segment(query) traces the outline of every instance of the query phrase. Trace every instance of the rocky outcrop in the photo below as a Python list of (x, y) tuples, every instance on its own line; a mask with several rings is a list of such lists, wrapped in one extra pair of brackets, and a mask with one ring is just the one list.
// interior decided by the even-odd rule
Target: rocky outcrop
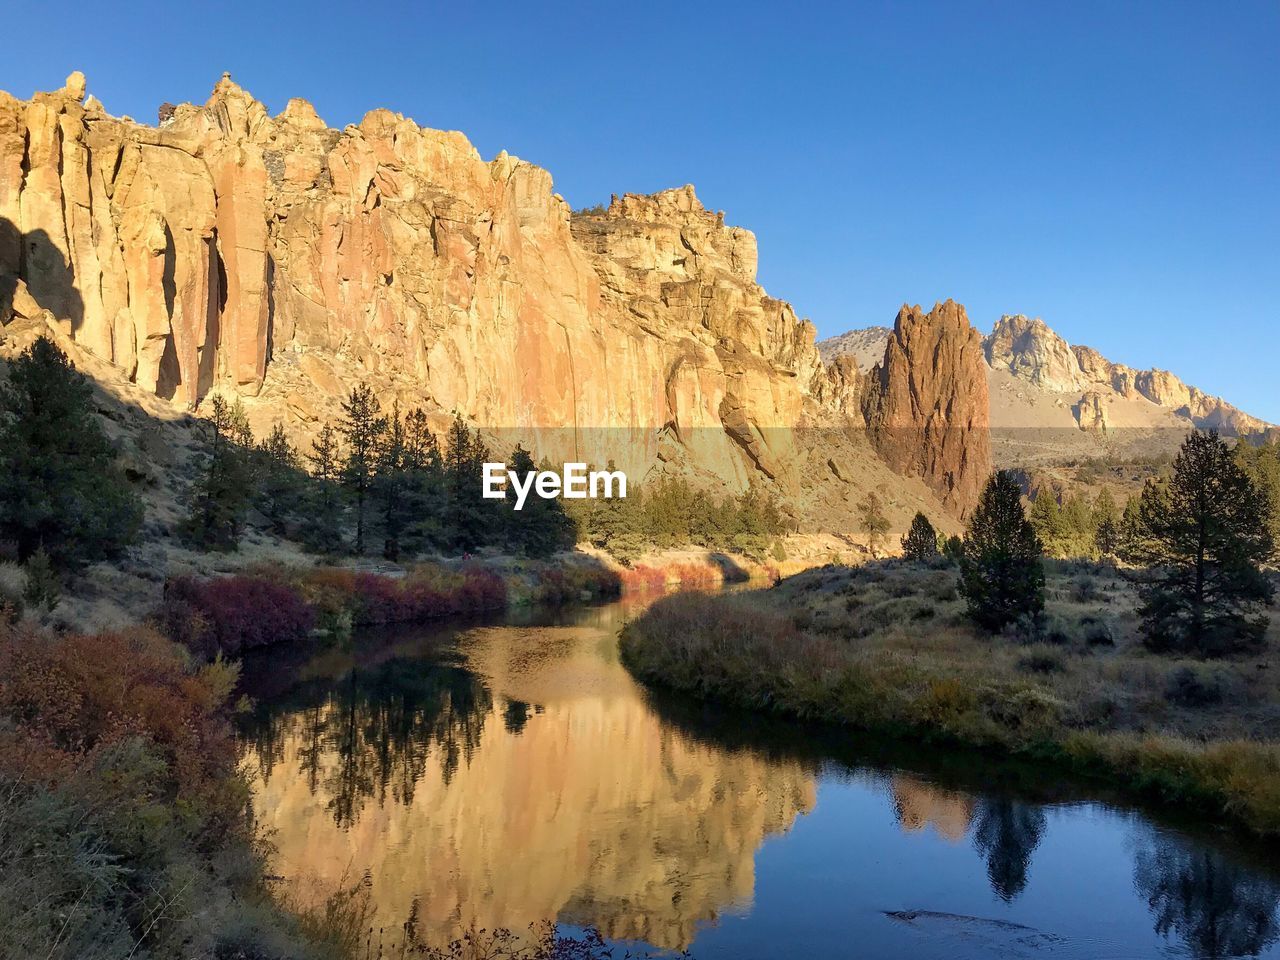
[(1030, 319), (1023, 315), (1005, 315), (997, 321), (991, 333), (983, 342), (984, 355), (992, 369), (1004, 369), (1042, 388), (1064, 392), (1072, 392), (1084, 389), (1080, 365), (1067, 342), (1055, 333), (1040, 318)]
[(901, 307), (882, 362), (871, 369), (863, 398), (864, 416), (874, 444), (889, 465), (900, 472), (922, 477), (949, 507), (964, 514), (975, 505), (991, 469), (988, 388), (980, 333), (971, 326), (963, 307), (949, 299), (926, 314), (920, 307)]
[(756, 238), (703, 207), (691, 187), (615, 199), (603, 215), (574, 217), (545, 170), (504, 154), (486, 163), (461, 133), (434, 131), (382, 109), (341, 131), (329, 129), (307, 102), (293, 99), (277, 117), (225, 75), (204, 106), (166, 105), (156, 128), (108, 116), (75, 74), (63, 89), (24, 101), (0, 93), (0, 291), (22, 289), (80, 348), (116, 366), (134, 384), (193, 409), (214, 389), (262, 400), (249, 416), (281, 418), (306, 431), (335, 413), (340, 396), (357, 380), (369, 381), (386, 401), (425, 407), (444, 423), (456, 409), (485, 430), (516, 435), (549, 457), (605, 462), (642, 474), (651, 469), (704, 471), (738, 488), (759, 473), (786, 484), (794, 453), (789, 432), (801, 423), (836, 422), (857, 412), (847, 370), (830, 379), (814, 347), (814, 328), (756, 284)]
[(1110, 428), (1104, 395), (1096, 391), (1088, 391), (1081, 396), (1079, 401), (1074, 405), (1073, 410), (1076, 420), (1081, 430), (1105, 432)]
[(1085, 346), (1071, 346), (1041, 320), (1018, 316), (1002, 316), (984, 342), (984, 354), (992, 370), (1004, 370), (1037, 387), (1051, 392), (1082, 394), (1076, 417), (1083, 428), (1098, 410), (1096, 403), (1108, 396), (1144, 399), (1187, 420), (1189, 426), (1218, 429), (1223, 434), (1241, 436), (1265, 432), (1270, 425), (1241, 411), (1222, 400), (1190, 386), (1171, 373), (1159, 369), (1139, 370), (1109, 361), (1097, 351)]

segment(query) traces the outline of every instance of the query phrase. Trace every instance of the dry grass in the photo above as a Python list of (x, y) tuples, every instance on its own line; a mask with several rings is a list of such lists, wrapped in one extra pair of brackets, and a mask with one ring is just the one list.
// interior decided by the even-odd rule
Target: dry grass
[(1106, 566), (1076, 562), (1049, 564), (1047, 626), (1038, 636), (986, 635), (967, 622), (952, 568), (891, 562), (854, 568), (828, 567), (791, 577), (771, 589), (726, 595), (682, 595), (662, 600), (629, 627), (622, 643), (627, 662), (641, 677), (701, 696), (798, 716), (1059, 759), (1161, 798), (1185, 800), (1232, 816), (1261, 831), (1280, 833), (1280, 676), (1263, 655), (1208, 664), (1150, 654), (1138, 643), (1133, 600), (1125, 582)]

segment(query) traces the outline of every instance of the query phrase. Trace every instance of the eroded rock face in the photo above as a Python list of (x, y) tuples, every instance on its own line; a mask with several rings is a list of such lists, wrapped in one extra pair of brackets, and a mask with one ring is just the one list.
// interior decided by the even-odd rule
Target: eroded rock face
[(994, 369), (1004, 369), (1040, 387), (1065, 392), (1082, 389), (1082, 374), (1079, 363), (1069, 344), (1048, 327), (1040, 318), (1030, 319), (1023, 315), (1005, 315), (998, 320), (983, 345), (988, 364)]
[(1077, 420), (1086, 430), (1102, 424), (1094, 416), (1099, 410), (1094, 403), (1112, 394), (1131, 399), (1141, 398), (1185, 418), (1196, 427), (1217, 429), (1226, 434), (1240, 436), (1266, 431), (1269, 425), (1219, 399), (1190, 386), (1171, 373), (1159, 369), (1139, 370), (1112, 362), (1090, 347), (1070, 345), (1041, 320), (1018, 316), (1002, 316), (984, 342), (984, 353), (992, 370), (1004, 370), (1044, 390), (1082, 395), (1077, 410)]
[(974, 506), (990, 473), (989, 398), (981, 334), (970, 324), (963, 307), (949, 299), (926, 314), (919, 306), (900, 308), (883, 360), (869, 373), (863, 403), (864, 415), (874, 443), (889, 465), (900, 472), (923, 477), (949, 507), (964, 514)]
[(1104, 396), (1096, 391), (1088, 391), (1082, 395), (1073, 409), (1077, 422), (1081, 430), (1105, 432), (1109, 429), (1109, 421)]
[(631, 473), (655, 468), (706, 471), (736, 488), (760, 473), (785, 485), (792, 469), (792, 427), (860, 418), (847, 370), (828, 375), (814, 347), (814, 328), (756, 284), (756, 238), (702, 207), (691, 187), (616, 199), (602, 216), (573, 217), (544, 170), (504, 154), (486, 163), (461, 133), (430, 130), (382, 109), (342, 131), (328, 129), (307, 102), (293, 99), (277, 117), (225, 75), (204, 106), (165, 105), (158, 128), (108, 116), (73, 74), (64, 89), (22, 101), (0, 93), (0, 276), (16, 280), (81, 348), (114, 365), (139, 386), (192, 408), (214, 389), (262, 399), (250, 418), (271, 416), (306, 430), (334, 415), (341, 396), (358, 380), (368, 381), (385, 401), (424, 407), (444, 421), (457, 409), (483, 429), (513, 431), (548, 457), (602, 462), (611, 458)]

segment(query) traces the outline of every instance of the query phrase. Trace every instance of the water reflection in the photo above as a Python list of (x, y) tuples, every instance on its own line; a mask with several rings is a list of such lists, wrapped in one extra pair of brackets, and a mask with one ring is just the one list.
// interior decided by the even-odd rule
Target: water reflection
[(1280, 929), (1277, 925), (1277, 908), (1280, 904), (1280, 882), (1247, 869), (1214, 850), (1151, 829), (1135, 851), (1134, 886), (1150, 907), (1157, 933), (1182, 941), (1198, 958), (1254, 957), (1280, 940)]
[[(1111, 922), (1082, 906), (1076, 929), (1060, 929), (1070, 911), (1042, 918), (1045, 889), (1064, 902), (1085, 902), (1089, 878), (1063, 870), (1060, 826), (1100, 848), (1115, 839), (1119, 857), (1133, 856), (1132, 889), (1101, 911), (1133, 913), (1123, 940), (1132, 955), (1151, 955), (1166, 937), (1198, 957), (1254, 956), (1275, 947), (1280, 890), (1273, 871), (1238, 850), (1143, 826), (1142, 818), (1113, 816), (1081, 834), (1080, 788), (1043, 770), (950, 751), (920, 750), (738, 715), (642, 691), (618, 663), (615, 636), (625, 609), (618, 606), (580, 613), (568, 620), (362, 640), (356, 650), (303, 653), (287, 671), (274, 659), (245, 671), (265, 683), (243, 733), (259, 817), (274, 833), (277, 872), (331, 886), (364, 875), (371, 877), (381, 924), (396, 930), (408, 920), (421, 937), (439, 942), (471, 923), (520, 929), (544, 917), (599, 927), (607, 936), (708, 956), (786, 956), (805, 900), (820, 900), (841, 943), (858, 942), (868, 956), (972, 956), (978, 930), (1000, 939), (1002, 953), (1052, 941), (1056, 956), (1097, 956), (1093, 927)], [(757, 864), (765, 841), (794, 832), (800, 816), (814, 810), (822, 783), (858, 811), (842, 847), (824, 838), (788, 838), (765, 867)], [(728, 915), (770, 916), (757, 903), (760, 869), (773, 885), (807, 892), (778, 918), (762, 919), (756, 953), (699, 932)], [(861, 850), (883, 851), (864, 862)]]
[(973, 840), (974, 846), (987, 862), (987, 874), (994, 892), (1003, 900), (1009, 901), (1021, 894), (1027, 883), (1031, 855), (1043, 836), (1046, 825), (1045, 815), (1039, 807), (1006, 798), (995, 798), (982, 800), (975, 817)]
[[(310, 872), (321, 884), (368, 872), (383, 920), (394, 927), (411, 916), (420, 934), (441, 940), (471, 922), (523, 929), (530, 921), (549, 916), (596, 926), (611, 938), (643, 940), (660, 948), (688, 947), (699, 925), (751, 906), (756, 851), (767, 836), (785, 832), (815, 801), (814, 764), (795, 761), (777, 763), (749, 750), (721, 750), (668, 729), (646, 705), (621, 667), (598, 652), (617, 624), (602, 627), (475, 629), (463, 639), (475, 671), (400, 655), (371, 667), (353, 667), (335, 682), (312, 681), (258, 713), (249, 731), (257, 810), (273, 834), (282, 873)], [(319, 805), (329, 814), (327, 828), (314, 814)]]

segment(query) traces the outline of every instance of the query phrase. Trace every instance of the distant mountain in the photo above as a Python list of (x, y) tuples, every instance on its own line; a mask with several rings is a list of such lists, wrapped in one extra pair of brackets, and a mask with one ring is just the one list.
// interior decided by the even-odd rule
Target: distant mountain
[[(987, 367), (993, 448), (997, 464), (1003, 466), (1068, 457), (1089, 456), (1121, 450), (1146, 453), (1172, 449), (1190, 427), (1213, 428), (1227, 436), (1252, 436), (1280, 429), (1159, 369), (1137, 369), (1112, 362), (1092, 348), (1070, 344), (1041, 320), (1019, 315), (1002, 316), (982, 342)], [(869, 326), (818, 342), (817, 350), (828, 365), (839, 356), (853, 356), (864, 373), (883, 360), (892, 330)]]
[(873, 326), (868, 328), (855, 329), (831, 338), (820, 341), (816, 344), (820, 356), (825, 364), (830, 364), (837, 356), (846, 355), (853, 356), (857, 362), (859, 369), (865, 372), (883, 359), (886, 345), (893, 329), (885, 326)]

